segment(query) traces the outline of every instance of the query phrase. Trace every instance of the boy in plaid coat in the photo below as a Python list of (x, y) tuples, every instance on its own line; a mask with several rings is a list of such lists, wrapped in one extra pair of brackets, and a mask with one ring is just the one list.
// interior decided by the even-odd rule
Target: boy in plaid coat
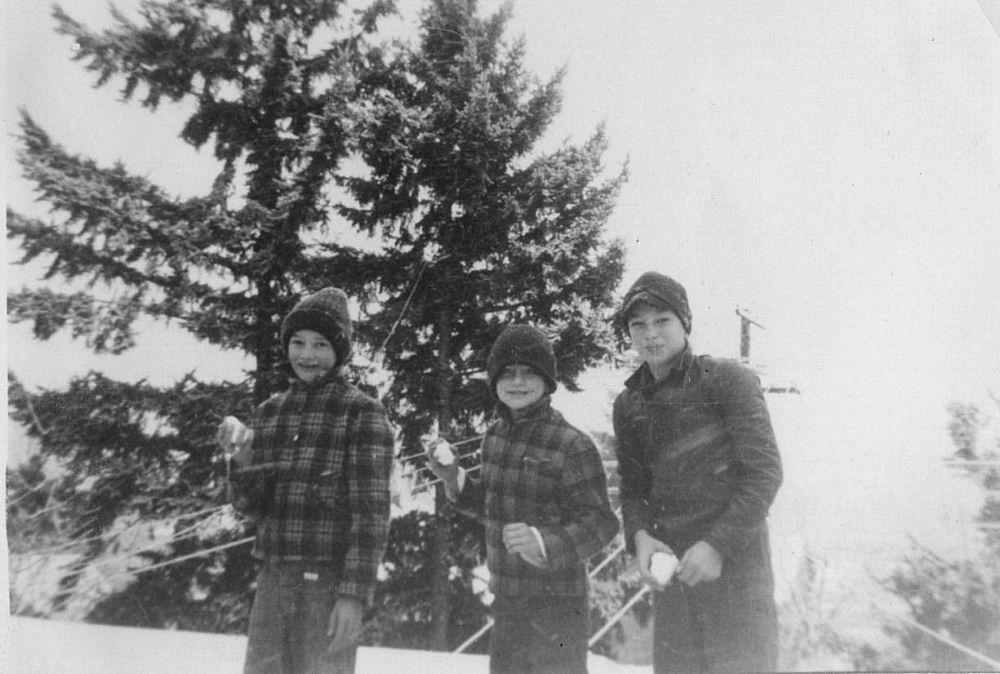
[(492, 348), (488, 363), (489, 382), (500, 419), (489, 428), (483, 442), (481, 477), (477, 480), (430, 457), (431, 468), (444, 482), (446, 493), (460, 509), (480, 513), (484, 524), (495, 622), (490, 645), (490, 674), (574, 673), (586, 672), (589, 626), (588, 582), (585, 561), (612, 540), (620, 526), (609, 505), (602, 459), (589, 437), (569, 424), (551, 405), (550, 396), (556, 387), (554, 353), (544, 334), (529, 325), (513, 325), (504, 330)]
[(280, 335), (289, 360), (289, 388), (259, 405), (247, 430), (230, 418), (220, 428), (220, 443), (236, 451), (232, 458), (231, 479), (236, 506), (257, 521), (254, 555), (263, 561), (249, 623), (245, 673), (353, 672), (364, 607), (372, 601), (376, 575), (387, 542), (390, 511), (389, 479), (394, 448), (394, 435), (382, 405), (346, 381), (340, 373), (350, 356), (352, 332), (345, 293), (335, 288), (326, 288), (301, 300), (284, 319)]

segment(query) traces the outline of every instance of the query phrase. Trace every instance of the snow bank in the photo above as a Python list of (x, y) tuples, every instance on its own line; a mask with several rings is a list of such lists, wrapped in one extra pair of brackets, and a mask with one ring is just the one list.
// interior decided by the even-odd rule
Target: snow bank
[[(211, 634), (170, 630), (120, 627), (16, 617), (11, 617), (8, 626), (6, 645), (9, 659), (1, 670), (11, 674), (209, 674), (241, 673), (246, 640), (244, 636)], [(387, 672), (434, 672), (438, 674), (487, 674), (489, 661), (486, 656), (411, 650), (362, 647), (359, 652), (357, 674), (383, 674)], [(620, 665), (602, 657), (590, 654), (590, 674), (647, 674), (652, 668)]]

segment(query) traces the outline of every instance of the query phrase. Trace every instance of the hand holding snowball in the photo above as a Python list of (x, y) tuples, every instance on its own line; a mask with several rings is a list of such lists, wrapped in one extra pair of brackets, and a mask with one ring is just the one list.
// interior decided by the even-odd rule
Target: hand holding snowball
[(239, 468), (246, 468), (251, 462), (251, 447), (254, 434), (252, 430), (243, 424), (240, 420), (233, 416), (226, 416), (218, 427), (216, 438), (217, 442), (223, 451)]
[(460, 491), (458, 476), (459, 469), (457, 465), (454, 452), (447, 441), (439, 438), (423, 441), (426, 452), (428, 468), (443, 482), (448, 498), (454, 501)]
[(721, 574), (723, 561), (721, 555), (715, 548), (705, 541), (699, 541), (686, 551), (677, 569), (677, 576), (679, 580), (690, 586), (694, 586), (702, 582), (711, 582), (717, 580)]

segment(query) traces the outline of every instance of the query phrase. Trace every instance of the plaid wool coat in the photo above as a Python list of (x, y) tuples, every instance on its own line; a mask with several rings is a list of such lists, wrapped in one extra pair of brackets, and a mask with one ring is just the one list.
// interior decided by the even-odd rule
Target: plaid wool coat
[(238, 507), (258, 520), (254, 556), (289, 561), (303, 560), (330, 561), (342, 568), (338, 592), (370, 602), (373, 596), (377, 570), (387, 545), (390, 513), (390, 475), (394, 450), (394, 434), (382, 405), (335, 373), (311, 385), (293, 377), (290, 388), (259, 405), (249, 427), (254, 431), (251, 465), (246, 469), (233, 471), (232, 480)]
[[(481, 515), (485, 530), (491, 591), (500, 596), (557, 595), (584, 595), (587, 591), (586, 560), (601, 550), (613, 539), (620, 525), (609, 505), (604, 469), (599, 452), (589, 436), (570, 425), (552, 405), (547, 395), (526, 410), (526, 416), (515, 421), (503, 405), (498, 406), (501, 418), (488, 429), (482, 445), (482, 472), (478, 479), (468, 478), (457, 500), (458, 508)], [(537, 528), (543, 540), (547, 556), (547, 568), (539, 568), (506, 551), (502, 536), (503, 526), (520, 522)]]

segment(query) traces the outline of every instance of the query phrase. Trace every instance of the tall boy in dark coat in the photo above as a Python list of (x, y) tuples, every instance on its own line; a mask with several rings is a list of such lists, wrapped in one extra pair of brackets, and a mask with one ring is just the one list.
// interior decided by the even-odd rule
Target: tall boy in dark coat
[[(688, 342), (692, 317), (684, 287), (665, 275), (653, 272), (643, 274), (625, 295), (619, 316), (642, 363), (615, 401), (613, 420), (617, 441), (626, 544), (637, 558), (643, 579), (661, 591), (655, 593), (654, 672), (738, 672), (771, 671), (776, 668), (777, 626), (766, 516), (782, 480), (781, 462), (764, 398), (755, 374), (737, 361), (694, 355)], [(680, 561), (675, 578), (662, 588), (648, 569), (652, 554), (671, 551)]]

